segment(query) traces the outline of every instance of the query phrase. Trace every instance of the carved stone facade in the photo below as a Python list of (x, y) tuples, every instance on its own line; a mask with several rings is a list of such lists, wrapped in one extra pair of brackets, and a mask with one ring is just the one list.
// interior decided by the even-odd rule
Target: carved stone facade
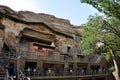
[[(82, 54), (81, 53), (79, 45), (79, 42), (82, 36), (81, 30), (80, 27), (72, 25), (68, 20), (57, 18), (51, 15), (45, 14), (38, 14), (31, 12), (26, 11), (28, 12), (19, 11), (21, 12), (16, 12), (7, 7), (3, 6), (0, 6), (0, 14), (1, 18), (0, 23), (0, 45), (1, 55), (5, 55), (7, 59), (6, 59), (7, 64), (9, 62), (13, 64), (14, 68), (16, 68), (18, 71), (21, 70), (23, 71), (28, 69), (29, 66), (32, 70), (35, 68), (39, 70), (45, 70), (50, 68), (52, 70), (58, 69), (61, 70), (66, 70), (70, 69), (77, 70), (83, 70), (83, 69), (89, 72), (90, 72), (91, 67), (92, 65), (89, 63), (93, 63), (88, 58), (88, 57)], [(106, 62), (102, 62), (103, 64), (99, 63), (99, 61), (92, 66), (97, 66), (96, 70), (98, 71), (99, 68), (106, 67), (106, 64), (104, 64)], [(97, 60), (97, 59), (98, 58), (94, 59)], [(103, 58), (99, 59), (102, 60), (102, 59)]]

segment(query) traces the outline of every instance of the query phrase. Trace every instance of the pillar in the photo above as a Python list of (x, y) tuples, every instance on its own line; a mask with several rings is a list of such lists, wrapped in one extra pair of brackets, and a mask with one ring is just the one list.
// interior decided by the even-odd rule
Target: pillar
[(40, 71), (44, 70), (43, 69), (43, 61), (39, 60), (37, 62), (37, 67), (36, 68)]
[(20, 70), (24, 71), (25, 65), (25, 58), (21, 56), (20, 55), (17, 59), (17, 71), (21, 71)]
[(73, 68), (76, 72), (77, 68), (77, 63), (74, 63), (73, 66)]
[(90, 73), (91, 73), (91, 65), (92, 64), (88, 63), (87, 68), (87, 72)]
[(3, 47), (3, 41), (1, 37), (0, 38), (0, 55)]
[(64, 75), (67, 74), (67, 71), (69, 67), (69, 63), (66, 62), (64, 65), (64, 72), (63, 73)]
[[(1, 29), (0, 27), (0, 55), (3, 47), (3, 44), (4, 40), (3, 42), (4, 38), (4, 29)], [(2, 25), (1, 24), (1, 26), (2, 26)]]

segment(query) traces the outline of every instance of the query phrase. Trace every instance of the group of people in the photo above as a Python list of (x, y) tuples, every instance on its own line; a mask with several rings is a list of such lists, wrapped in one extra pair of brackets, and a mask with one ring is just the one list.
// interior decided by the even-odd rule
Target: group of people
[(21, 71), (17, 72), (16, 68), (15, 70), (12, 64), (10, 63), (9, 62), (6, 66), (6, 74), (8, 74), (7, 78), (10, 80), (31, 80), (29, 76), (27, 75), (29, 74), (23, 74)]
[(0, 56), (0, 65), (4, 66), (4, 59), (5, 61), (4, 56), (3, 58), (0, 54), (1, 58)]
[[(52, 69), (50, 68), (46, 68), (40, 71), (39, 69), (33, 68), (33, 69), (30, 67), (27, 68), (26, 72), (24, 72), (24, 75), (21, 71), (17, 72), (13, 67), (12, 64), (8, 64), (6, 67), (9, 73), (9, 76), (12, 76), (13, 79), (10, 80), (31, 80), (30, 77), (31, 76), (33, 76), (37, 74), (38, 76), (38, 74), (44, 76), (42, 75), (46, 76), (50, 76), (55, 75), (55, 76), (64, 75), (77, 75), (81, 74), (82, 75), (83, 74), (84, 75), (88, 73), (90, 72), (87, 72), (86, 68), (80, 69), (75, 70), (71, 68), (69, 69), (63, 70), (65, 69), (60, 69), (56, 68)], [(99, 73), (106, 72), (106, 70), (104, 67), (101, 71), (101, 69), (97, 70), (91, 70), (90, 74), (91, 73)]]

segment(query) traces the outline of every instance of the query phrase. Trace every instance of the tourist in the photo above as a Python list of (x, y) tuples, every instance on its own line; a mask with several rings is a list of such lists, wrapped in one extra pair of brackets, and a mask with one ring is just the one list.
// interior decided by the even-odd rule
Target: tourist
[(15, 73), (13, 76), (13, 80), (17, 80), (17, 75)]
[(30, 74), (31, 70), (30, 67), (28, 67), (27, 72), (27, 73), (30, 77), (31, 72)]
[(7, 71), (8, 69), (9, 76), (13, 75), (14, 69), (13, 67), (9, 62), (6, 67)]
[(3, 67), (4, 63), (4, 58), (2, 56), (0, 59), (0, 63)]
[(51, 69), (49, 67), (48, 72), (49, 77), (51, 73)]
[(73, 74), (73, 70), (71, 68), (70, 70), (70, 75), (72, 75)]
[(28, 78), (28, 75), (25, 75), (24, 80), (31, 80), (29, 76)]
[(37, 75), (36, 74), (37, 71), (35, 67), (33, 70), (33, 75)]
[(102, 71), (101, 68), (100, 67), (98, 71), (101, 75)]
[(18, 74), (18, 80), (23, 80), (23, 77), (20, 71)]
[(36, 72), (37, 71), (35, 67), (33, 70), (33, 72)]

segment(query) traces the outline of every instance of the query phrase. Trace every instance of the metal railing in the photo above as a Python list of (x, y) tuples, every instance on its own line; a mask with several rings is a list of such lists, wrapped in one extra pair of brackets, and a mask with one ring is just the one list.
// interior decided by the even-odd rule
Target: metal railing
[(91, 57), (90, 58), (89, 62), (92, 63), (99, 63), (103, 57), (99, 55), (95, 55)]
[(30, 57), (33, 58), (38, 58), (44, 60), (54, 61), (65, 62), (65, 61), (70, 62), (87, 62), (85, 58), (76, 57), (72, 56), (72, 57), (61, 55), (54, 55), (56, 54), (50, 55), (43, 55), (46, 53), (42, 52), (37, 53), (39, 52), (34, 53), (36, 52), (21, 51), (20, 51), (18, 55), (18, 56), (22, 56), (30, 58)]
[(17, 56), (17, 55), (12, 53), (8, 51), (6, 52), (2, 52), (2, 54), (1, 55), (5, 57), (12, 58), (16, 58)]
[(109, 72), (108, 71), (104, 72), (105, 71), (101, 72), (88, 72), (74, 71), (73, 72), (67, 71), (50, 71), (52, 72), (47, 71), (43, 71), (29, 72), (25, 71), (24, 74), (29, 76), (30, 77), (51, 77), (64, 76), (78, 76), (91, 75), (98, 75), (109, 74)]
[(65, 62), (88, 62), (84, 59), (72, 57), (67, 56), (67, 57), (63, 55), (58, 55), (60, 56), (56, 55), (43, 55), (46, 53), (42, 52), (41, 53), (37, 53), (33, 52), (35, 53), (31, 52), (25, 51), (21, 51), (18, 53), (14, 54), (10, 52), (4, 52), (1, 54), (8, 58), (15, 59), (19, 56), (27, 57), (30, 58), (34, 58), (38, 59), (38, 58), (42, 60), (54, 61)]
[(88, 61), (84, 58), (76, 57), (72, 56), (72, 57), (61, 55), (54, 55), (56, 54), (52, 55), (43, 55), (46, 53), (42, 52), (39, 52), (39, 53), (24, 51), (20, 51), (20, 52), (15, 54), (8, 52), (4, 52), (1, 54), (8, 58), (13, 58), (14, 59), (18, 57), (19, 56), (21, 56), (31, 58), (38, 59), (38, 58), (42, 60), (54, 61), (65, 62), (86, 62)]
[(51, 56), (47, 55), (48, 56), (44, 55), (44, 52), (35, 53), (35, 52), (22, 51), (18, 52), (20, 53), (14, 54), (8, 51), (4, 52), (3, 51), (1, 55), (3, 55), (7, 57), (8, 58), (13, 58), (14, 59), (18, 57), (18, 56), (22, 56), (27, 57), (36, 58), (37, 60), (37, 58), (45, 60), (53, 61), (66, 62), (64, 61), (71, 62), (83, 62), (84, 63), (85, 62), (98, 63), (101, 61), (102, 57), (100, 56), (95, 56), (89, 60), (89, 59), (82, 58), (78, 57), (73, 57), (75, 56), (71, 57), (62, 55), (56, 55), (58, 56), (54, 55), (49, 55)]

